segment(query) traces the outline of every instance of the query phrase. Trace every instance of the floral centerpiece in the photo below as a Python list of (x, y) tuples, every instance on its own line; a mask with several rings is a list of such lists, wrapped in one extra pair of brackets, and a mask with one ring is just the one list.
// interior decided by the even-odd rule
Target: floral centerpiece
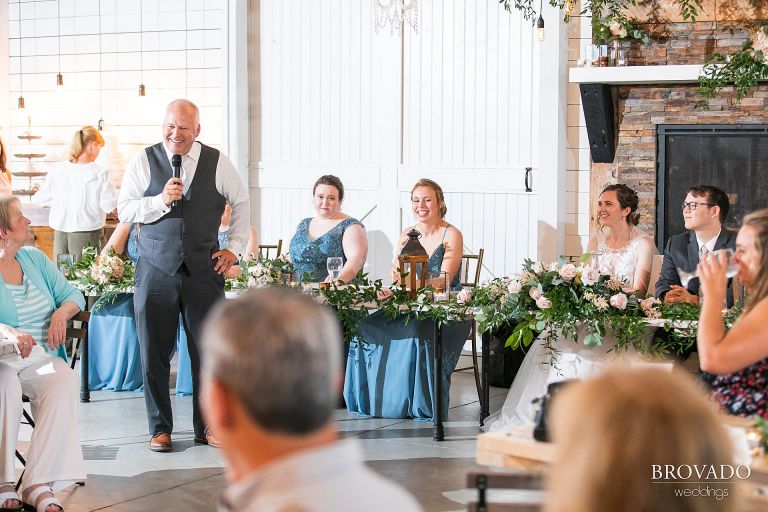
[(260, 255), (256, 258), (248, 261), (239, 262), (240, 272), (233, 277), (228, 277), (225, 281), (225, 291), (241, 289), (260, 288), (264, 287), (285, 285), (288, 279), (284, 276), (292, 276), (295, 270), (290, 261), (282, 255), (274, 259), (268, 259)]
[(615, 336), (617, 351), (632, 345), (641, 353), (664, 353), (677, 341), (648, 343), (646, 318), (658, 314), (650, 308), (654, 303), (644, 303), (644, 307), (623, 281), (590, 266), (566, 262), (563, 258), (547, 267), (543, 263), (526, 260), (521, 274), (512, 278), (499, 278), (483, 285), (476, 292), (473, 301), (479, 332), (495, 329), (506, 323), (517, 323), (505, 345), (515, 348), (530, 345), (536, 337), (542, 337), (550, 350), (554, 350), (553, 343), (560, 335), (575, 342), (581, 341), (585, 346), (599, 346), (607, 335)]
[(95, 311), (105, 304), (113, 303), (118, 294), (132, 291), (134, 284), (134, 278), (135, 268), (131, 260), (115, 254), (111, 248), (107, 254), (99, 254), (95, 247), (88, 247), (83, 252), (82, 258), (75, 264), (63, 269), (66, 278), (70, 281), (79, 289), (88, 295), (98, 295), (99, 298), (91, 309)]

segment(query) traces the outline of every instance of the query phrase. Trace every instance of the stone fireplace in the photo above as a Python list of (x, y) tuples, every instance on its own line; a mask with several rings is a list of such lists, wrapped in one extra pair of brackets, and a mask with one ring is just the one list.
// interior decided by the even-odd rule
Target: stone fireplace
[[(707, 1), (697, 23), (685, 23), (681, 20), (663, 19), (666, 14), (647, 10), (634, 17), (654, 21), (640, 26), (651, 35), (652, 42), (647, 45), (637, 42), (622, 42), (631, 68), (617, 68), (613, 71), (572, 69), (571, 82), (587, 83), (591, 82), (611, 84), (616, 97), (615, 114), (617, 126), (616, 153), (613, 163), (590, 163), (590, 205), (594, 205), (600, 191), (607, 183), (616, 182), (625, 183), (637, 191), (640, 198), (641, 228), (655, 235), (660, 225), (659, 235), (664, 238), (683, 231), (682, 226), (658, 217), (657, 206), (671, 206), (669, 217), (678, 214), (685, 188), (698, 183), (678, 183), (672, 175), (673, 182), (659, 183), (667, 171), (659, 168), (660, 137), (668, 137), (678, 125), (706, 128), (718, 127), (726, 134), (728, 127), (751, 127), (764, 135), (757, 142), (764, 158), (768, 152), (768, 101), (768, 83), (761, 83), (740, 100), (732, 88), (727, 88), (709, 101), (699, 95), (697, 79), (701, 65), (715, 52), (727, 53), (739, 48), (757, 24), (756, 20), (768, 17), (740, 0), (732, 3)], [(720, 183), (738, 204), (728, 222), (736, 225), (747, 208), (768, 207), (768, 163), (753, 164), (751, 179), (759, 190), (752, 194), (749, 207), (745, 203), (747, 197), (725, 178)], [(693, 173), (692, 178), (709, 179), (710, 173)], [(581, 79), (573, 79), (580, 72), (585, 73)], [(594, 80), (587, 79), (590, 73), (594, 75)], [(736, 137), (740, 130), (731, 130)], [(665, 240), (656, 240), (660, 247)], [(618, 79), (600, 79), (604, 76)]]

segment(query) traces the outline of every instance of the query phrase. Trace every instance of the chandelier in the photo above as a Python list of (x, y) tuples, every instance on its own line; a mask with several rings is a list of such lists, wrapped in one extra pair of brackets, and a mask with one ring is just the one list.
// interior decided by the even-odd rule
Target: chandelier
[(419, 7), (419, 0), (374, 0), (375, 8), (375, 29), (377, 34), (382, 29), (388, 26), (391, 35), (400, 35), (403, 26), (406, 22), (418, 35)]

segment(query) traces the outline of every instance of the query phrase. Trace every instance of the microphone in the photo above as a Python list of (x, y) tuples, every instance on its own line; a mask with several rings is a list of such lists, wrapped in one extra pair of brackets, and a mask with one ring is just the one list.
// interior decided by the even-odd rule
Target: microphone
[[(171, 161), (173, 169), (173, 178), (180, 178), (181, 172), (181, 161), (182, 157), (178, 154), (174, 154)], [(178, 202), (176, 199), (172, 203), (172, 207), (176, 207)]]

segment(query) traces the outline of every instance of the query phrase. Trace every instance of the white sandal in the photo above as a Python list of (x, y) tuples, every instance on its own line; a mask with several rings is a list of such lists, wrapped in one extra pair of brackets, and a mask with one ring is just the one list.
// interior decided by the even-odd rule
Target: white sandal
[[(15, 492), (13, 483), (8, 483), (0, 485), (0, 489), (5, 488), (11, 489), (10, 491), (0, 492), (0, 510), (7, 511), (18, 510), (22, 510), (23, 504), (21, 499), (17, 492)], [(15, 500), (19, 502), (19, 505), (16, 507), (6, 507), (5, 505), (8, 500)]]
[[(29, 492), (26, 498), (28, 504), (38, 512), (46, 512), (46, 510), (50, 505), (54, 505), (58, 507), (60, 512), (64, 510), (62, 503), (56, 497), (52, 489), (46, 485), (39, 485)], [(44, 498), (38, 500), (43, 493), (50, 493), (52, 496)]]

